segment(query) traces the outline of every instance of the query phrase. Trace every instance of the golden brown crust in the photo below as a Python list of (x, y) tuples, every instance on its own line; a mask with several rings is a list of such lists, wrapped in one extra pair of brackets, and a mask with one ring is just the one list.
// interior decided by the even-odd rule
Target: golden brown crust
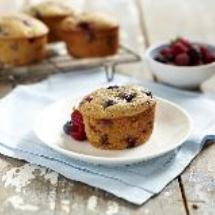
[(35, 17), (45, 23), (48, 27), (50, 31), (48, 37), (48, 41), (50, 42), (54, 42), (61, 41), (61, 38), (59, 33), (60, 29), (61, 23), (66, 17), (71, 16), (75, 16), (77, 12), (63, 3), (61, 2), (47, 1), (39, 4), (30, 8), (25, 12)]
[(52, 1), (44, 1), (46, 2), (42, 2), (34, 6), (33, 6), (26, 11), (28, 13), (31, 15), (40, 19), (42, 17), (63, 17), (71, 15), (72, 15), (76, 12), (71, 8), (69, 7), (65, 4), (59, 1), (60, 2)]
[(1, 64), (6, 64), (18, 66), (31, 64), (42, 60), (46, 57), (46, 50), (47, 36), (46, 35), (42, 36), (33, 38), (29, 38), (7, 39), (8, 40), (4, 39), (5, 40), (0, 39), (0, 60)]
[(16, 15), (4, 16), (0, 17), (0, 39), (4, 39), (21, 38), (30, 38), (39, 37), (47, 34), (48, 33), (48, 29), (43, 23), (36, 19), (32, 17), (22, 14), (14, 14)]
[(66, 42), (67, 48), (69, 52), (72, 56), (81, 58), (88, 57), (101, 57), (116, 54), (119, 46), (119, 27), (117, 23), (111, 19), (103, 15), (93, 14), (84, 14), (74, 17), (69, 17), (64, 20), (61, 25), (61, 35), (62, 39)]
[(48, 41), (50, 42), (54, 42), (61, 41), (60, 30), (61, 23), (62, 21), (66, 16), (60, 17), (62, 16), (55, 16), (57, 17), (51, 16), (53, 17), (41, 17), (40, 20), (45, 23), (48, 27), (49, 28)]
[(147, 109), (152, 106), (156, 103), (155, 99), (149, 91), (139, 86), (126, 85), (124, 86), (111, 86), (107, 88), (102, 88), (95, 91), (83, 99), (83, 100), (80, 104), (79, 109), (84, 116), (90, 116), (97, 119), (109, 119), (118, 118), (122, 117), (129, 116), (143, 112)]
[(92, 117), (84, 116), (84, 121), (86, 134), (89, 141), (92, 145), (98, 148), (105, 149), (110, 149), (114, 150), (127, 149), (132, 148), (145, 143), (148, 140), (152, 133), (154, 125), (155, 108), (156, 104), (154, 102), (153, 105), (144, 110), (144, 111), (129, 117), (123, 117), (115, 119), (95, 119)]
[(81, 25), (83, 23), (87, 23), (93, 27), (95, 31), (102, 31), (114, 29), (118, 28), (118, 24), (115, 20), (104, 14), (98, 13), (84, 13), (79, 15), (68, 17), (62, 22), (62, 30), (67, 31), (80, 31), (82, 30)]
[(0, 18), (0, 63), (4, 65), (5, 64), (13, 65), (17, 66), (26, 65), (42, 60), (46, 55), (46, 48), (48, 28), (41, 22), (32, 17), (26, 15), (20, 14), (15, 14), (17, 15), (5, 16)]

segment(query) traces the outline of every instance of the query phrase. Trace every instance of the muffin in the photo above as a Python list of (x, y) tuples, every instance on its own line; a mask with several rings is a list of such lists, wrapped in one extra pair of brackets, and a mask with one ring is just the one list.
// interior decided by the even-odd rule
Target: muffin
[(79, 105), (78, 109), (82, 115), (87, 138), (92, 145), (98, 148), (105, 149), (112, 149), (114, 150), (131, 148), (145, 143), (149, 138), (152, 133), (154, 124), (156, 101), (151, 92), (139, 86), (110, 86), (112, 87), (98, 89), (83, 99)]
[(1, 64), (8, 64), (17, 66), (22, 65), (26, 65), (30, 64), (34, 62), (41, 61), (46, 55), (46, 48), (48, 29), (44, 24), (34, 18), (26, 15), (20, 14), (15, 14), (17, 15), (5, 16), (0, 17), (0, 60)]
[(87, 13), (74, 17), (69, 17), (65, 19), (62, 23), (61, 27), (61, 31), (62, 39), (66, 42), (68, 51), (72, 56), (80, 58), (93, 57), (100, 57), (112, 55), (117, 53), (118, 48), (119, 44), (119, 27), (116, 21), (104, 15), (96, 13)]
[(28, 10), (26, 12), (45, 23), (49, 28), (50, 31), (48, 37), (48, 41), (51, 42), (56, 42), (61, 40), (58, 32), (59, 26), (63, 19), (68, 16), (72, 16), (76, 14), (75, 13), (74, 10), (59, 1), (58, 2), (54, 1), (46, 1), (32, 7)]

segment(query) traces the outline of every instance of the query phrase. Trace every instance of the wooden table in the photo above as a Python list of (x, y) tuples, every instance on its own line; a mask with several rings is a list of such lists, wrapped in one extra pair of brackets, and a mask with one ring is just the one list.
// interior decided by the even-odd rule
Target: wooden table
[[(93, 188), (81, 183), (69, 180), (58, 174), (50, 170), (0, 155), (0, 159), (0, 214), (39, 214), (44, 215), (57, 214), (104, 214), (109, 215), (120, 214), (124, 215), (137, 214), (170, 214), (215, 215), (215, 145), (211, 145), (201, 153), (183, 173), (166, 187), (161, 193), (140, 207), (131, 204), (103, 191)], [(215, 0), (142, 0), (113, 0), (109, 1), (101, 0), (87, 1), (82, 0), (74, 3), (86, 10), (98, 10), (106, 11), (117, 17), (122, 26), (122, 41), (143, 55), (145, 48), (154, 43), (163, 40), (171, 39), (179, 35), (187, 36), (192, 39), (204, 40), (214, 42), (215, 36)], [(122, 66), (118, 69), (119, 72), (140, 78), (151, 78), (150, 74), (144, 67), (143, 63), (138, 64)], [(0, 83), (0, 96), (4, 96), (11, 91), (14, 86)]]

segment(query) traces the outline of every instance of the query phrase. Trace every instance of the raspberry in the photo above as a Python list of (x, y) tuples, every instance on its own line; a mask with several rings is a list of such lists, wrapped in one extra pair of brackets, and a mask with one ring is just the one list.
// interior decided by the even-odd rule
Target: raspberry
[(84, 126), (82, 125), (72, 125), (71, 129), (70, 134), (73, 138), (80, 141), (82, 140), (86, 140), (86, 134), (84, 128)]
[(199, 46), (201, 54), (202, 54), (202, 56), (206, 55), (208, 53), (208, 49), (204, 46)]
[(215, 56), (212, 54), (208, 55), (205, 57), (205, 62), (207, 63), (211, 63), (215, 61)]
[(71, 127), (70, 134), (74, 139), (79, 140), (85, 140), (86, 138), (85, 128), (84, 126), (82, 114), (78, 110), (74, 110), (72, 114), (71, 115)]
[(167, 47), (163, 48), (160, 52), (160, 54), (164, 57), (169, 60), (172, 60), (173, 58), (173, 53), (171, 48), (170, 47)]
[(205, 63), (201, 60), (197, 61), (195, 65), (203, 65)]
[(81, 113), (79, 112), (81, 111), (75, 110), (74, 110), (71, 115), (71, 119), (73, 126), (75, 124), (79, 125), (79, 124), (83, 123), (83, 118)]
[(180, 53), (182, 54), (178, 54), (175, 58), (175, 64), (179, 66), (188, 66), (190, 63), (190, 58), (188, 54), (186, 53)]
[(176, 55), (183, 53), (186, 53), (188, 51), (188, 47), (186, 47), (183, 43), (179, 42), (177, 42), (171, 45), (171, 46), (173, 54)]
[(180, 37), (180, 39), (179, 37), (177, 41), (181, 43), (185, 46), (189, 48), (193, 46), (192, 45), (187, 39)]
[(204, 63), (210, 63), (215, 61), (215, 57), (214, 53), (211, 52), (208, 48), (204, 46), (200, 46), (200, 49)]

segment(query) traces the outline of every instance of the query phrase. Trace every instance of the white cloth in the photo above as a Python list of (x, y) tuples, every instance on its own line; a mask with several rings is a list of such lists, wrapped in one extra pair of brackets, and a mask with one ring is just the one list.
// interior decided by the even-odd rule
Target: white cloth
[(128, 166), (118, 167), (113, 167), (97, 166), (72, 159), (53, 150), (41, 143), (37, 138), (32, 131), (32, 125), (39, 112), (48, 105), (57, 100), (69, 95), (83, 95), (96, 88), (107, 85), (103, 71), (82, 71), (63, 74), (53, 76), (48, 79), (36, 84), (24, 86), (20, 86), (15, 89), (7, 96), (0, 101), (0, 153), (16, 158), (25, 160), (29, 162), (47, 167), (73, 180), (80, 181), (87, 184), (104, 190), (133, 203), (138, 204), (142, 204), (150, 198), (161, 191), (167, 184), (181, 173), (191, 161), (201, 150), (204, 144), (209, 140), (215, 140), (215, 101), (199, 94), (178, 90), (153, 83), (133, 80), (128, 77), (116, 75), (114, 84), (120, 84), (129, 82), (142, 84), (146, 87), (152, 90), (155, 95), (166, 98), (180, 105), (188, 111), (193, 121), (193, 131), (190, 137), (178, 151), (170, 153), (164, 156), (146, 162)]

